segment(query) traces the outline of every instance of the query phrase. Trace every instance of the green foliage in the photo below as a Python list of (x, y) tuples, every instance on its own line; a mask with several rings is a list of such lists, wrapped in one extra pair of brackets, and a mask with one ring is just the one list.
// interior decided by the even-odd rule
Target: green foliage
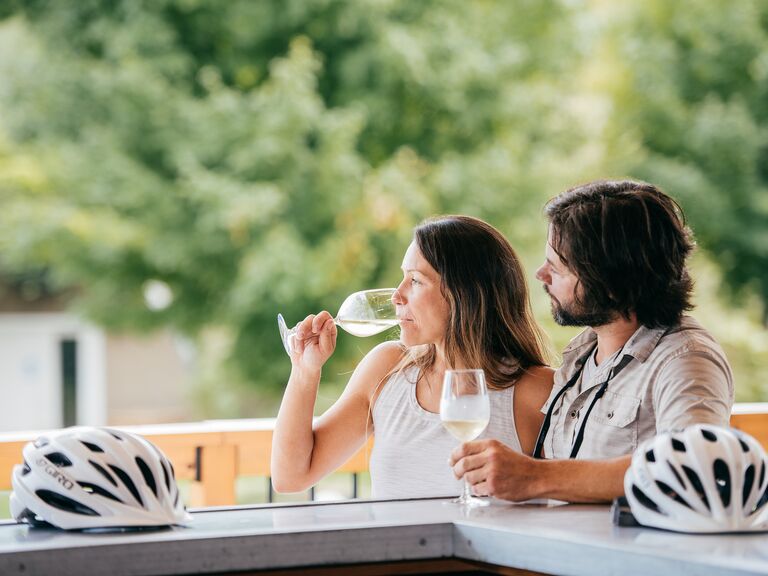
[[(466, 212), (490, 219), (519, 239), (542, 241), (544, 231), (527, 223), (545, 199), (577, 173), (565, 161), (585, 138), (579, 127), (562, 116), (557, 77), (571, 67), (575, 53), (565, 31), (571, 15), (557, 2), (458, 2), (206, 1), (122, 2), (26, 2), (2, 24), (0, 61), (2, 128), (8, 162), (32, 157), (34, 188), (20, 181), (2, 187), (4, 211), (0, 248), (4, 270), (46, 268), (56, 286), (79, 286), (78, 310), (110, 329), (149, 329), (170, 325), (217, 349), (210, 379), (245, 380), (276, 388), (284, 380), (288, 364), (276, 335), (276, 311), (295, 322), (314, 309), (334, 308), (350, 290), (397, 283), (399, 262), (415, 222), (435, 212)], [(165, 310), (148, 309), (142, 290), (153, 279), (169, 285), (174, 302)], [(328, 375), (347, 371), (361, 353), (344, 337)]]
[[(630, 171), (674, 192), (684, 206), (700, 242), (715, 257), (724, 274), (724, 288), (743, 301), (752, 291), (758, 293), (764, 303), (768, 302), (768, 120), (768, 6), (763, 2), (750, 0), (734, 4), (723, 0), (668, 2), (654, 0), (635, 3), (629, 13), (611, 29), (628, 74), (628, 81), (617, 90), (617, 119), (622, 129), (634, 133), (642, 147)], [(768, 307), (764, 307), (764, 319), (768, 323)]]
[[(765, 148), (765, 15), (756, 1), (738, 5), (687, 0), (684, 7), (655, 1), (610, 7), (557, 0), (408, 1), (402, 0), (154, 0), (20, 0), (0, 6), (0, 267), (6, 273), (43, 270), (54, 287), (78, 287), (77, 310), (111, 330), (148, 330), (169, 326), (197, 340), (202, 386), (197, 395), (209, 416), (269, 414), (290, 366), (277, 336), (275, 317), (281, 311), (292, 322), (324, 307), (334, 311), (349, 291), (395, 284), (412, 226), (433, 213), (462, 212), (488, 219), (509, 236), (531, 271), (539, 259), (546, 232), (540, 213), (545, 200), (575, 182), (629, 172), (659, 182), (681, 199), (704, 246), (713, 251), (729, 285), (742, 292), (752, 284), (768, 300), (765, 174), (761, 166)], [(340, 384), (372, 341), (341, 335), (337, 352), (325, 373), (332, 386)], [(161, 310), (148, 308), (144, 292), (150, 281), (165, 282), (174, 296), (171, 305)], [(548, 316), (546, 301), (534, 290), (534, 303), (542, 320)], [(568, 333), (558, 329), (555, 342), (561, 346)]]

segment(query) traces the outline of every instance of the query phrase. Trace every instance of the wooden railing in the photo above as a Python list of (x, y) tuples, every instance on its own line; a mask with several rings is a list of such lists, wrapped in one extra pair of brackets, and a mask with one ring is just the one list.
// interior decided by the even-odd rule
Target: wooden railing
[[(255, 419), (251, 420), (226, 420), (195, 423), (126, 427), (121, 428), (144, 436), (161, 448), (172, 461), (179, 479), (191, 481), (192, 487), (187, 504), (195, 507), (204, 506), (230, 505), (236, 503), (235, 482), (239, 476), (270, 476), (270, 455), (274, 419)], [(39, 431), (0, 434), (0, 491), (11, 490), (11, 471), (14, 465), (21, 463), (23, 445), (41, 435)], [(738, 404), (734, 407), (731, 425), (753, 435), (768, 449), (768, 403), (758, 404)], [(339, 470), (353, 474), (366, 471), (373, 439)]]

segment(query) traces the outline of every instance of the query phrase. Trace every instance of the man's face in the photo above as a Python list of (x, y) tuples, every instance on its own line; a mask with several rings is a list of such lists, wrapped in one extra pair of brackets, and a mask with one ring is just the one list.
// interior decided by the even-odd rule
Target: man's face
[[(607, 324), (614, 320), (617, 315), (612, 311), (599, 310), (593, 305), (589, 294), (585, 294), (577, 276), (564, 264), (552, 246), (552, 233), (550, 229), (545, 250), (545, 261), (536, 272), (536, 278), (542, 282), (544, 290), (550, 297), (552, 314), (556, 323), (562, 326), (599, 326)], [(575, 300), (578, 293), (581, 304)]]

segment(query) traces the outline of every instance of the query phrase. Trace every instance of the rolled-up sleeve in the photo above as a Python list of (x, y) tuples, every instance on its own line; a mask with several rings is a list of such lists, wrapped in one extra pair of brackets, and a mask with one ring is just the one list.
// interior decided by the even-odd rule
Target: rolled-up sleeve
[(732, 374), (728, 362), (709, 351), (685, 351), (678, 354), (665, 363), (654, 386), (653, 396), (657, 433), (680, 429), (693, 424), (703, 423), (721, 426), (728, 426), (734, 397), (734, 390)]

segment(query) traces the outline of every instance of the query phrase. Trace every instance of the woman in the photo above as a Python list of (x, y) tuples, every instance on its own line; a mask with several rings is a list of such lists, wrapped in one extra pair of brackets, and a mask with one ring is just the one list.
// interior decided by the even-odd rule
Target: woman
[(446, 216), (428, 220), (417, 227), (402, 262), (403, 278), (393, 297), (401, 327), (400, 342), (385, 342), (364, 356), (338, 401), (313, 424), (312, 417), (322, 366), (334, 351), (337, 331), (331, 315), (325, 311), (308, 317), (298, 325), (291, 357), (292, 369), (274, 431), (272, 455), (272, 481), (277, 492), (303, 491), (346, 462), (365, 442), (369, 434), (376, 434), (370, 462), (373, 496), (379, 499), (454, 495), (461, 489), (446, 460), (457, 443), (442, 426), (438, 415), (444, 370), (455, 368), (484, 368), (491, 402), (491, 421), (481, 437), (493, 437), (527, 454), (532, 452), (542, 418), (540, 410), (552, 387), (553, 371), (545, 366), (544, 337), (532, 317), (525, 280), (518, 257), (502, 234), (484, 221), (465, 216)]

